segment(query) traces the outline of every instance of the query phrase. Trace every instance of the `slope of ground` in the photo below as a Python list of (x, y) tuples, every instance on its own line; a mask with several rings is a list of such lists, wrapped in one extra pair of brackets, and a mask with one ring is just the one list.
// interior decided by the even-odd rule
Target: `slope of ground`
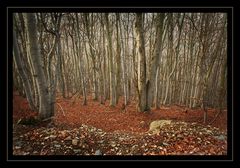
[(175, 122), (170, 125), (163, 126), (160, 133), (154, 135), (150, 133), (125, 133), (116, 131), (112, 132), (106, 132), (101, 129), (85, 125), (82, 125), (78, 128), (64, 130), (58, 127), (41, 127), (30, 131), (20, 136), (15, 136), (13, 143), (13, 154), (16, 155), (227, 155), (227, 137), (225, 133), (220, 131), (216, 128), (206, 127), (194, 123), (188, 124), (184, 122)]
[[(29, 126), (16, 124), (19, 119), (37, 115), (29, 109), (27, 101), (21, 97), (16, 93), (14, 93), (13, 106), (13, 120), (14, 124), (13, 137), (13, 150), (15, 155), (23, 155), (27, 154), (36, 155), (73, 155), (71, 154), (82, 155), (100, 154), (107, 155), (184, 155), (190, 154), (193, 155), (210, 155), (208, 154), (219, 155), (226, 154), (227, 148), (226, 126), (227, 124), (226, 111), (211, 125), (202, 125), (203, 111), (199, 110), (192, 110), (177, 106), (172, 106), (168, 107), (164, 106), (159, 110), (152, 109), (149, 114), (136, 112), (134, 102), (123, 109), (121, 99), (116, 107), (109, 107), (107, 102), (103, 105), (96, 101), (89, 100), (87, 105), (83, 107), (81, 98), (64, 99), (58, 98), (56, 104), (56, 113), (52, 125), (46, 123), (35, 126)], [(160, 119), (170, 119), (174, 121), (170, 126), (165, 126), (158, 135), (152, 135), (148, 133), (149, 125), (152, 121)], [(216, 110), (208, 109), (208, 122), (212, 121), (217, 112)]]

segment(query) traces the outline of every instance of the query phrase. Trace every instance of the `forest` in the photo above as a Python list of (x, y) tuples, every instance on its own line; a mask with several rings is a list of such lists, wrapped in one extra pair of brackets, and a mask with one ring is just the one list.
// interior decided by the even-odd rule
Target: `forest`
[(227, 13), (221, 13), (14, 13), (12, 18), (13, 26), (12, 56), (13, 82), (13, 155), (227, 155), (227, 28)]

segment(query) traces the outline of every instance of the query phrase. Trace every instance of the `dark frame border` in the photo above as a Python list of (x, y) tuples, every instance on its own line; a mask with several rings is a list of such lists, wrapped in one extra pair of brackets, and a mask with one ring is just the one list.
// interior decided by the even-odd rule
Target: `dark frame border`
[[(70, 5), (60, 8), (65, 2), (61, 1), (61, 6), (56, 7), (52, 6), (38, 6), (43, 2), (47, 1), (36, 1), (36, 5), (29, 3), (13, 2), (16, 4), (8, 3), (6, 7), (2, 12), (4, 12), (6, 16), (6, 27), (5, 29), (7, 33), (5, 34), (7, 42), (7, 44), (5, 40), (6, 47), (9, 51), (5, 51), (7, 56), (5, 62), (7, 66), (5, 70), (7, 71), (6, 76), (7, 81), (6, 86), (7, 90), (5, 90), (6, 96), (8, 99), (7, 112), (11, 112), (0, 118), (8, 119), (4, 122), (3, 122), (7, 129), (3, 131), (9, 134), (12, 128), (11, 119), (9, 119), (12, 113), (11, 107), (8, 103), (12, 102), (12, 85), (11, 81), (12, 77), (12, 69), (11, 65), (12, 61), (11, 54), (11, 42), (12, 24), (10, 20), (12, 12), (51, 12), (55, 11), (68, 12), (117, 12), (161, 12), (209, 12), (228, 12), (228, 106), (230, 102), (232, 106), (227, 108), (229, 112), (233, 112), (233, 98), (234, 94), (230, 94), (235, 92), (233, 92), (233, 65), (234, 67), (233, 50), (236, 43), (233, 34), (237, 31), (234, 31), (235, 26), (236, 22), (236, 8), (232, 5), (223, 6), (223, 1), (216, 1), (219, 2), (217, 6), (211, 5), (207, 7), (201, 6), (197, 6), (201, 4), (199, 3), (191, 6), (184, 1), (186, 3), (181, 3), (181, 6), (175, 1), (176, 6), (166, 5), (162, 7), (150, 5), (145, 6), (140, 3), (140, 6), (134, 6), (130, 4), (130, 6), (122, 6), (121, 3), (118, 7), (114, 6), (106, 5), (106, 0), (102, 2), (103, 5), (98, 6), (100, 1), (99, 0), (96, 6), (85, 5), (79, 8), (75, 7), (71, 9)], [(26, 161), (33, 162), (47, 159), (43, 161), (59, 161), (63, 162), (70, 161), (90, 161), (89, 158), (93, 161), (112, 161), (113, 159), (116, 161), (154, 161), (167, 162), (171, 161), (174, 162), (178, 161), (183, 162), (194, 162), (198, 161), (205, 162), (209, 162), (215, 161), (223, 163), (233, 163), (236, 158), (236, 152), (232, 149), (238, 149), (234, 147), (234, 137), (232, 133), (234, 133), (234, 129), (233, 122), (236, 126), (235, 114), (231, 113), (230, 118), (232, 119), (233, 123), (228, 122), (228, 141), (231, 133), (232, 134), (231, 138), (232, 142), (231, 146), (232, 150), (229, 151), (229, 147), (227, 157), (209, 156), (211, 157), (206, 156), (200, 157), (195, 160), (194, 161), (195, 157), (187, 156), (154, 157), (150, 156), (148, 157), (144, 156), (143, 158), (139, 157), (118, 157), (114, 156), (106, 157), (75, 157), (70, 156), (56, 157), (49, 156), (45, 157), (26, 156), (13, 156), (9, 155), (9, 145), (4, 146), (6, 149), (6, 160), (4, 161), (11, 162)], [(6, 139), (6, 144), (8, 144), (11, 137), (7, 136)], [(229, 31), (229, 24), (232, 30)], [(33, 8), (30, 6), (36, 6)], [(230, 75), (232, 79), (229, 79)], [(229, 146), (229, 140), (228, 142), (228, 148)], [(231, 152), (231, 155), (228, 153)], [(186, 5), (185, 7), (182, 5)], [(63, 159), (65, 160), (58, 160)], [(229, 120), (229, 114), (228, 117)]]

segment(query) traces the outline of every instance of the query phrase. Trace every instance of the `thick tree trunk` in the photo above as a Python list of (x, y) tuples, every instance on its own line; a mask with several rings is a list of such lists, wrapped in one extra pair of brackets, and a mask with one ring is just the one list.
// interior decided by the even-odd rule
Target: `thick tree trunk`
[(146, 76), (146, 60), (145, 51), (143, 29), (143, 18), (142, 13), (137, 13), (136, 16), (136, 23), (135, 27), (136, 35), (137, 50), (138, 62), (138, 111), (141, 112), (148, 110), (147, 99), (147, 95)]
[(109, 57), (109, 62), (110, 78), (110, 106), (115, 106), (117, 102), (116, 95), (115, 76), (114, 75), (113, 58), (113, 54), (112, 50), (113, 52), (112, 43), (112, 39), (109, 26), (108, 15), (109, 14), (105, 13), (105, 18), (107, 34), (108, 43)]
[(39, 92), (39, 98), (40, 102), (39, 111), (39, 118), (41, 119), (45, 119), (51, 117), (53, 113), (51, 112), (50, 108), (48, 91), (46, 79), (43, 71), (42, 58), (37, 40), (37, 29), (35, 15), (32, 13), (27, 13), (26, 16), (26, 21), (27, 19), (26, 25), (29, 42), (29, 44), (34, 71), (35, 74), (34, 75), (36, 79)]
[(151, 107), (153, 103), (154, 90), (156, 90), (155, 88), (156, 78), (156, 74), (159, 64), (161, 55), (162, 45), (162, 38), (163, 30), (162, 32), (163, 27), (164, 15), (163, 13), (159, 14), (158, 13), (156, 20), (157, 20), (156, 27), (156, 34), (154, 50), (154, 54), (153, 54), (150, 66), (151, 70), (150, 71), (150, 76), (147, 91), (147, 103), (149, 107), (147, 108), (151, 108)]

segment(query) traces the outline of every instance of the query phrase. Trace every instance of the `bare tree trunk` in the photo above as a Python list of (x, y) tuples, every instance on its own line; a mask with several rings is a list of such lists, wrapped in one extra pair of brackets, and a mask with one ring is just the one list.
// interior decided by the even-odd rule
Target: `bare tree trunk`
[(161, 55), (162, 43), (163, 26), (164, 16), (166, 14), (160, 13), (162, 14), (157, 14), (156, 23), (156, 34), (154, 50), (154, 54), (153, 54), (150, 66), (151, 70), (150, 71), (150, 77), (148, 82), (147, 95), (147, 104), (149, 107), (147, 108), (151, 108), (151, 107), (153, 103), (154, 90), (156, 90), (155, 87), (156, 79), (157, 75), (156, 74), (159, 64)]
[(124, 98), (124, 106), (126, 106), (128, 102), (127, 91), (127, 84), (126, 69), (126, 58), (125, 60), (126, 54), (126, 49), (127, 51), (125, 44), (124, 46), (123, 33), (121, 26), (121, 23), (119, 27), (120, 35), (121, 43), (123, 52), (121, 52), (122, 59), (119, 61), (121, 61), (122, 69), (122, 80), (123, 78), (122, 82), (123, 86)]
[(51, 117), (52, 113), (50, 110), (49, 98), (48, 93), (48, 89), (46, 79), (44, 75), (42, 64), (42, 58), (40, 54), (40, 51), (37, 40), (37, 29), (35, 15), (32, 13), (27, 13), (26, 16), (27, 19), (26, 26), (28, 34), (30, 51), (31, 53), (31, 57), (33, 62), (33, 66), (35, 73), (34, 75), (37, 81), (38, 88), (39, 92), (40, 105), (39, 110), (39, 118), (41, 119), (45, 119)]
[(88, 42), (90, 50), (90, 54), (93, 66), (92, 71), (93, 69), (92, 80), (93, 84), (92, 87), (93, 85), (93, 90), (92, 94), (93, 96), (93, 100), (97, 100), (98, 98), (98, 92), (97, 94), (98, 88), (97, 81), (96, 68), (95, 53), (96, 55), (95, 49), (93, 45), (93, 39), (94, 39), (93, 34), (93, 30), (92, 27), (94, 26), (89, 24), (93, 24), (93, 20), (90, 20), (89, 18), (89, 14), (84, 13), (85, 22), (85, 26), (87, 33)]
[[(202, 104), (204, 111), (204, 122), (206, 125), (207, 117), (207, 110), (205, 110), (206, 105), (207, 101), (206, 99), (207, 95), (208, 81), (209, 78), (216, 60), (219, 55), (220, 55), (222, 54), (218, 52), (222, 50), (219, 49), (224, 47), (222, 45), (224, 44), (222, 39), (224, 39), (221, 37), (224, 37), (224, 27), (219, 35), (219, 39), (214, 51), (213, 52), (211, 57), (212, 57), (210, 64), (208, 67), (208, 69), (203, 81), (203, 90), (202, 97), (201, 101), (202, 99)], [(225, 68), (223, 71), (223, 75), (225, 70)]]
[(114, 73), (113, 60), (112, 43), (112, 39), (110, 31), (108, 17), (108, 13), (105, 13), (105, 18), (107, 34), (108, 42), (109, 57), (109, 61), (110, 77), (110, 106), (115, 106), (117, 102), (116, 97), (116, 93), (115, 80)]
[(86, 82), (84, 70), (83, 63), (83, 57), (82, 59), (83, 55), (80, 53), (81, 47), (80, 39), (80, 34), (79, 29), (80, 29), (79, 25), (78, 14), (75, 14), (76, 18), (76, 23), (77, 23), (76, 27), (77, 25), (76, 31), (78, 39), (78, 51), (77, 51), (79, 59), (79, 68), (82, 79), (81, 81), (82, 83), (83, 99), (83, 105), (87, 105), (87, 100), (86, 89), (86, 85), (85, 81)]
[(160, 77), (159, 73), (160, 75), (159, 71), (161, 70), (159, 70), (160, 68), (157, 69), (156, 77), (155, 86), (156, 86), (155, 89), (156, 87), (155, 92), (155, 108), (158, 109), (160, 108), (160, 103), (159, 98), (160, 94), (159, 91), (160, 85), (159, 87), (160, 83), (159, 77), (160, 79), (159, 75)]
[(32, 93), (30, 85), (29, 80), (23, 67), (23, 63), (20, 57), (20, 54), (17, 42), (16, 33), (17, 32), (13, 31), (13, 48), (14, 56), (18, 70), (19, 73), (22, 80), (23, 85), (26, 95), (28, 101), (31, 109), (34, 110), (36, 110), (36, 107), (34, 106)]
[(120, 37), (119, 32), (119, 23), (120, 17), (119, 13), (116, 13), (116, 34), (117, 38), (116, 41), (117, 39), (116, 48), (116, 70), (117, 68), (116, 77), (116, 103), (118, 103), (118, 101), (120, 94), (120, 78), (121, 80), (120, 76), (121, 62), (121, 45), (119, 35)]
[[(173, 41), (173, 32), (174, 28), (173, 21), (173, 14), (169, 14), (169, 19), (168, 24), (170, 28), (169, 37), (168, 36), (169, 41), (168, 54), (168, 62), (170, 62), (169, 69), (169, 73), (170, 73), (166, 78), (166, 87), (165, 96), (163, 104), (166, 104), (167, 103), (167, 99), (169, 95), (169, 90), (171, 83), (170, 79), (172, 76), (175, 70), (176, 64), (178, 62), (173, 62), (175, 61), (171, 58), (174, 58)], [(174, 66), (173, 68), (172, 65)], [(171, 70), (171, 66), (172, 68)]]
[(141, 13), (136, 13), (136, 23), (135, 27), (136, 35), (137, 51), (138, 61), (138, 111), (141, 112), (148, 110), (147, 101), (147, 95), (146, 76), (146, 60), (145, 51), (143, 29), (143, 14)]

